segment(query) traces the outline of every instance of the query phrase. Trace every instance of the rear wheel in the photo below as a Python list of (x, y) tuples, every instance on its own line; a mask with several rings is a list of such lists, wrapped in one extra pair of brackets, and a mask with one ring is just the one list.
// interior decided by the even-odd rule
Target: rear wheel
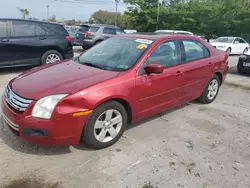
[(211, 77), (206, 86), (202, 94), (199, 98), (200, 102), (204, 104), (208, 104), (214, 101), (216, 98), (218, 94), (220, 85), (220, 80), (218, 76), (217, 75), (213, 75), (215, 76)]
[(59, 61), (63, 59), (63, 57), (60, 52), (59, 52), (55, 50), (48, 50), (50, 51), (45, 52), (42, 57), (41, 60), (41, 64), (43, 65), (53, 63)]
[(118, 141), (122, 135), (127, 125), (127, 113), (124, 107), (118, 102), (114, 101), (110, 101), (99, 106), (95, 109), (87, 121), (83, 131), (83, 135), (82, 136), (85, 143), (91, 147), (98, 149), (101, 149), (112, 145)]

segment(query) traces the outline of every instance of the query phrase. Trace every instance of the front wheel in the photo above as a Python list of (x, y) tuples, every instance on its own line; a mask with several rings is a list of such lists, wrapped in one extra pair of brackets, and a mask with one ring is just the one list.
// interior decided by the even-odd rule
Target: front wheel
[(229, 57), (231, 53), (231, 48), (229, 48), (231, 47), (227, 48), (226, 52)]
[(105, 148), (112, 145), (118, 141), (122, 135), (126, 127), (127, 123), (127, 113), (124, 107), (118, 102), (114, 101), (110, 101), (99, 106), (95, 109), (87, 121), (83, 131), (82, 137), (86, 144), (93, 148), (100, 149)]
[(220, 85), (220, 80), (218, 76), (216, 75), (214, 75), (208, 82), (202, 94), (199, 98), (200, 102), (204, 104), (208, 104), (214, 101), (216, 98), (218, 94)]

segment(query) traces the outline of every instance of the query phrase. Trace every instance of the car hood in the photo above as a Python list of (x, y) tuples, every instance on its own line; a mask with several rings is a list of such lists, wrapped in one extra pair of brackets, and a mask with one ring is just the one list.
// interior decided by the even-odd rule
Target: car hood
[(210, 44), (214, 46), (226, 46), (230, 45), (230, 43), (216, 42), (211, 42)]
[(96, 68), (82, 65), (71, 60), (68, 61), (47, 65), (32, 69), (22, 74), (15, 78), (10, 82), (10, 86), (13, 91), (17, 94), (25, 98), (30, 99), (37, 100), (41, 98), (49, 95), (60, 94), (71, 94), (96, 84), (112, 78), (118, 75), (118, 72), (108, 71), (103, 70)]

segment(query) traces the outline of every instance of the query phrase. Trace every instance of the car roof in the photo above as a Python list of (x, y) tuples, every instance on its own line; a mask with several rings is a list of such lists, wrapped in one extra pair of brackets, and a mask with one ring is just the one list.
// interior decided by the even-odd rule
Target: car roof
[(190, 39), (196, 39), (199, 37), (187, 35), (176, 34), (156, 35), (143, 34), (139, 34), (135, 33), (136, 34), (124, 34), (116, 36), (117, 37), (134, 38), (146, 39), (151, 40), (156, 40), (173, 39), (183, 39), (181, 38)]
[(34, 20), (23, 19), (9, 18), (0, 18), (0, 20), (15, 21), (23, 21), (37, 23), (44, 23), (48, 24), (59, 25), (63, 26), (63, 24), (51, 22), (40, 21)]
[(119, 28), (119, 27), (113, 25), (101, 24), (92, 24), (89, 26), (95, 26), (102, 27), (106, 27)]

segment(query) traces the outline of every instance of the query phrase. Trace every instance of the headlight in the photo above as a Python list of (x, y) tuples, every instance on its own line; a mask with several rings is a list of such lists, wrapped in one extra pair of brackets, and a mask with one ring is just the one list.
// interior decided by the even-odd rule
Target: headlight
[(32, 112), (32, 116), (35, 117), (46, 119), (50, 119), (54, 109), (59, 101), (63, 98), (67, 96), (67, 94), (60, 94), (58, 95), (53, 95), (44, 97), (37, 101), (33, 108)]
[(218, 46), (218, 48), (226, 48), (226, 46)]

